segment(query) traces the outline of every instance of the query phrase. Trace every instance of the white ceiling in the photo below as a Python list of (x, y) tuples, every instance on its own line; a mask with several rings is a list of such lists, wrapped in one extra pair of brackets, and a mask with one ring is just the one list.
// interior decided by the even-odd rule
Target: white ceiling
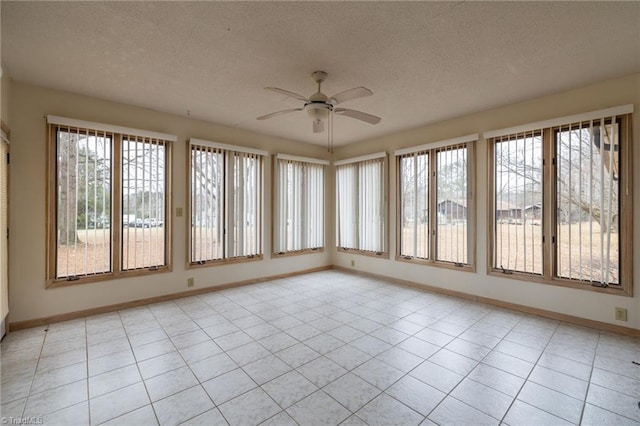
[(302, 112), (258, 122), (254, 117), (282, 109), (301, 107), (303, 103), (262, 89), (272, 85), (309, 96), (315, 89), (309, 73), (322, 69), (330, 74), (322, 89), (328, 95), (361, 85), (373, 90), (374, 96), (348, 102), (343, 106), (383, 117), (381, 123), (375, 126), (340, 116), (335, 117), (335, 142), (337, 146), (628, 74), (640, 72), (640, 2), (615, 3), (607, 2), (216, 2), (1, 2), (2, 64), (12, 79), (182, 115), (189, 109), (191, 117), (304, 142), (326, 144), (326, 135), (313, 135), (310, 120)]

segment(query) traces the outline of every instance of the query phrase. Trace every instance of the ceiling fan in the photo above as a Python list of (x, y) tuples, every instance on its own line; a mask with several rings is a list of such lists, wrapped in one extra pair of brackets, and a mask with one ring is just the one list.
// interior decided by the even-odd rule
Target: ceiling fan
[(329, 149), (332, 150), (333, 139), (332, 124), (333, 113), (363, 121), (372, 124), (376, 124), (380, 122), (382, 118), (367, 113), (351, 109), (335, 107), (344, 102), (364, 97), (373, 95), (372, 91), (364, 87), (358, 87), (341, 92), (329, 97), (321, 92), (321, 84), (327, 77), (327, 73), (323, 71), (314, 71), (311, 76), (318, 86), (317, 91), (308, 97), (286, 90), (275, 87), (265, 87), (265, 89), (297, 99), (305, 102), (302, 108), (288, 109), (267, 114), (256, 118), (259, 120), (263, 120), (290, 113), (300, 111), (306, 111), (308, 115), (312, 120), (313, 124), (312, 128), (314, 133), (320, 133), (324, 131), (325, 127), (325, 121), (328, 121), (329, 130), (328, 134), (329, 144)]

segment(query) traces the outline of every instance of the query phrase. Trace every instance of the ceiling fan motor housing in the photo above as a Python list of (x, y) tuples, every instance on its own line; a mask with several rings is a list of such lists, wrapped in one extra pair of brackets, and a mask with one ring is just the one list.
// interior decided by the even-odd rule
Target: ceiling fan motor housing
[(332, 109), (332, 105), (327, 103), (323, 101), (315, 101), (311, 100), (313, 101), (305, 104), (304, 108), (307, 112), (309, 117), (314, 121), (319, 120), (323, 120), (328, 117), (329, 113)]

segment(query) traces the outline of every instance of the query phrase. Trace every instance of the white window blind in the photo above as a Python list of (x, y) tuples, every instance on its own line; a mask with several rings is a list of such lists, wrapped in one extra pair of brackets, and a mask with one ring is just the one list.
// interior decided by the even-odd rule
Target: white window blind
[(484, 138), (487, 139), (510, 135), (513, 135), (529, 133), (540, 129), (551, 128), (565, 125), (568, 123), (574, 123), (594, 121), (600, 120), (603, 117), (614, 117), (632, 113), (635, 110), (633, 104), (629, 104), (574, 115), (561, 117), (522, 125), (518, 126), (490, 131), (483, 134)]
[(620, 284), (620, 245), (619, 232), (625, 232), (619, 226), (621, 191), (630, 189), (620, 187), (621, 166), (620, 133), (620, 122), (616, 116), (610, 116), (584, 122), (574, 123), (552, 129), (556, 160), (556, 196), (557, 204), (556, 233), (557, 237), (556, 256), (556, 272), (559, 277), (591, 282), (603, 285)]
[(468, 263), (468, 218), (471, 208), (468, 193), (468, 177), (467, 144), (461, 144), (436, 149), (436, 252), (435, 256), (436, 260), (455, 263), (459, 265)]
[(472, 198), (469, 189), (469, 173), (470, 165), (468, 157), (471, 144), (477, 140), (478, 135), (474, 134), (415, 147), (404, 148), (395, 152), (398, 166), (398, 201), (400, 208), (400, 223), (398, 241), (398, 255), (406, 259), (420, 259), (432, 261), (452, 263), (456, 266), (461, 267), (470, 264), (468, 220), (473, 216)]
[(207, 260), (215, 260), (224, 258), (224, 234), (225, 224), (224, 220), (225, 202), (224, 196), (225, 178), (225, 154), (223, 150), (205, 146), (191, 145), (191, 262), (203, 262)]
[(430, 259), (430, 225), (429, 221), (430, 189), (430, 181), (429, 177), (430, 171), (430, 158), (429, 151), (419, 151), (401, 155), (399, 159), (399, 190), (400, 212), (400, 256), (423, 259)]
[(336, 164), (337, 212), (337, 231), (338, 247), (381, 253), (386, 250), (385, 226), (386, 216), (385, 212), (386, 194), (385, 176), (386, 168), (386, 154), (385, 156), (353, 162), (347, 160)]
[(232, 186), (228, 189), (228, 222), (227, 229), (231, 230), (230, 238), (227, 242), (229, 257), (247, 257), (262, 254), (262, 156), (256, 154), (242, 153), (229, 153), (232, 160), (227, 170), (227, 175)]
[[(620, 285), (624, 270), (631, 280), (629, 269), (623, 269), (624, 230), (620, 229), (622, 217), (631, 217), (630, 187), (629, 160), (625, 155), (631, 142), (631, 120), (632, 104), (540, 122), (538, 128), (528, 125), (486, 133), (494, 154), (493, 162), (494, 184), (493, 193), (494, 223), (493, 267), (504, 272), (515, 271), (540, 275), (548, 279), (559, 278), (583, 282), (598, 286)], [(549, 246), (549, 256), (544, 255), (545, 239)]]
[(358, 235), (358, 178), (358, 166), (356, 162), (351, 164), (336, 167), (337, 217), (337, 243), (338, 247), (351, 248), (359, 248)]
[(242, 257), (252, 257), (262, 254), (262, 176), (263, 158), (262, 151), (238, 148), (238, 151), (230, 150), (232, 146), (191, 139), (190, 144), (191, 179), (191, 209), (190, 263), (203, 264), (210, 261)]
[(128, 219), (122, 223), (122, 270), (158, 268), (166, 265), (165, 240), (167, 231), (165, 226), (167, 207), (166, 201), (167, 181), (166, 164), (167, 152), (166, 148), (168, 141), (133, 135), (122, 135), (122, 204), (123, 218)]
[(525, 132), (500, 136), (490, 140), (494, 145), (494, 180), (495, 184), (494, 199), (494, 267), (504, 270), (536, 274), (542, 274), (543, 268), (542, 214), (543, 190), (543, 133), (541, 129)]
[[(48, 116), (49, 128), (51, 177), (48, 189), (50, 204), (48, 227), (49, 242), (47, 261), (47, 275), (50, 285), (59, 280), (74, 281), (108, 274), (143, 270), (155, 271), (168, 267), (167, 241), (170, 237), (165, 223), (169, 220), (167, 209), (170, 140), (157, 137), (175, 138), (170, 135), (53, 116)], [(95, 125), (95, 127), (76, 127), (81, 125)], [(117, 132), (131, 129), (132, 133)]]
[(75, 280), (81, 277), (102, 274), (112, 271), (111, 207), (112, 181), (112, 152), (113, 134), (93, 129), (53, 126), (52, 130), (55, 136), (56, 152), (55, 235), (56, 246), (55, 271), (55, 279)]
[(468, 143), (473, 143), (477, 141), (479, 137), (479, 134), (471, 134), (465, 136), (444, 140), (436, 141), (426, 144), (422, 145), (399, 149), (394, 152), (394, 156), (404, 156), (407, 154), (413, 154), (439, 148), (456, 145), (462, 145)]
[(320, 248), (324, 246), (324, 166), (315, 162), (299, 161), (292, 157), (277, 155), (276, 160), (276, 171), (275, 175), (276, 187), (276, 194), (274, 244), (274, 252), (281, 253)]
[(170, 142), (176, 142), (177, 138), (175, 135), (121, 126), (94, 122), (52, 115), (47, 115), (47, 123), (64, 127), (84, 129), (91, 129), (95, 131), (103, 133), (128, 135), (145, 138), (164, 140)]

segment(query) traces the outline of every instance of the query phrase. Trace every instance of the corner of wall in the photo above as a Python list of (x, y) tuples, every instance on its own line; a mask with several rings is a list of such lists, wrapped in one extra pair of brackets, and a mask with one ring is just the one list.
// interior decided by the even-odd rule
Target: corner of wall
[(3, 123), (10, 127), (9, 112), (10, 88), (10, 77), (8, 73), (4, 67), (0, 65), (0, 117)]

